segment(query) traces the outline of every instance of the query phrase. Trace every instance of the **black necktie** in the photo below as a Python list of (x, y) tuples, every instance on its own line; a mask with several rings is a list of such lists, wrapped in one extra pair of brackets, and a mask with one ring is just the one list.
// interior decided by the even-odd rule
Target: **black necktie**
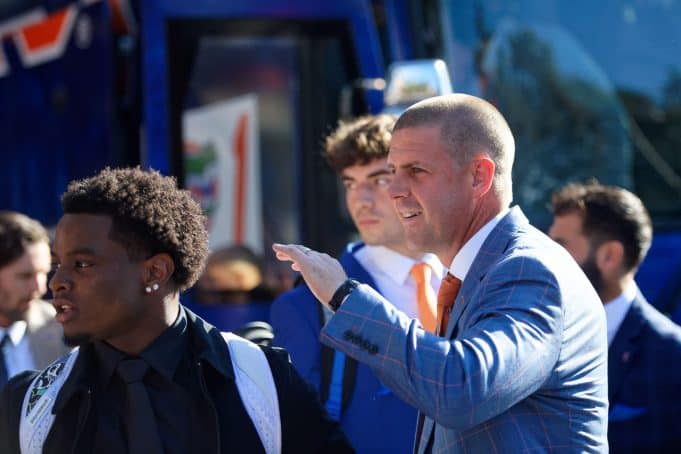
[(0, 389), (2, 389), (9, 379), (9, 375), (6, 363), (4, 352), (4, 347), (9, 340), (9, 334), (6, 332), (0, 341)]
[(149, 365), (142, 359), (125, 359), (120, 362), (117, 367), (118, 374), (126, 384), (125, 389), (126, 394), (123, 414), (128, 444), (128, 453), (133, 454), (162, 454), (163, 450), (155, 418), (145, 386), (142, 381), (149, 369)]

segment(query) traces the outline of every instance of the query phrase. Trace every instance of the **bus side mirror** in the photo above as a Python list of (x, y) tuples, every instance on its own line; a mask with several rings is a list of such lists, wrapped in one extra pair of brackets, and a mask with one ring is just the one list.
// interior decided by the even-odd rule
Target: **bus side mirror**
[(410, 60), (392, 63), (387, 71), (386, 86), (384, 97), (384, 113), (400, 114), (409, 106), (419, 101), (430, 97), (448, 94), (453, 92), (448, 70), (446, 63), (439, 59), (429, 59), (425, 60)]
[(447, 66), (443, 60), (437, 59), (426, 59), (422, 60), (407, 60), (393, 63), (388, 67), (386, 79), (376, 78), (357, 79), (343, 87), (340, 94), (340, 118), (348, 118), (369, 113), (386, 113), (399, 115), (409, 106), (419, 101), (429, 97), (452, 93), (452, 87)]

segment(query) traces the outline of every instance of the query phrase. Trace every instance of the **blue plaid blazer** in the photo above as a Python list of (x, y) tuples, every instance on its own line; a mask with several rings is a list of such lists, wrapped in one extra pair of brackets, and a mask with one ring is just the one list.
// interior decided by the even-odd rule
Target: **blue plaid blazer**
[(438, 453), (547, 452), (607, 452), (607, 347), (605, 315), (601, 302), (582, 271), (566, 251), (529, 224), (519, 208), (514, 207), (496, 226), (485, 241), (463, 282), (444, 338), (425, 332), (417, 321), (409, 319), (368, 286), (361, 286), (350, 295), (322, 330), (321, 341), (372, 367), (380, 379), (399, 396), (419, 409), (426, 417), (421, 439), (416, 442), (417, 451)]
[(639, 293), (632, 303), (609, 348), (609, 442), (611, 453), (681, 453), (681, 328), (658, 311)]

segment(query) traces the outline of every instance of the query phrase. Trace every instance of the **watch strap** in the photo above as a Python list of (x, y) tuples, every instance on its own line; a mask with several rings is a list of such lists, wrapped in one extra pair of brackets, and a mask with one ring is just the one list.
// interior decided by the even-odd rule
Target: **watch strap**
[(332, 311), (336, 312), (344, 300), (346, 296), (350, 294), (360, 283), (353, 279), (348, 279), (342, 283), (334, 293), (328, 305)]

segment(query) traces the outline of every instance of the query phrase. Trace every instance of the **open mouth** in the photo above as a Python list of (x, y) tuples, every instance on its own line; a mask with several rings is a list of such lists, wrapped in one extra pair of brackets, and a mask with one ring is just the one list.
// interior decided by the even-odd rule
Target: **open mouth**
[(64, 313), (68, 313), (69, 312), (73, 309), (72, 306), (66, 304), (62, 304), (56, 308), (58, 314)]
[(52, 302), (57, 313), (55, 318), (58, 322), (62, 324), (71, 320), (75, 314), (76, 310), (74, 306), (64, 300), (56, 300)]
[(421, 211), (402, 211), (404, 212), (400, 212), (402, 219), (412, 219), (416, 217), (421, 214)]

